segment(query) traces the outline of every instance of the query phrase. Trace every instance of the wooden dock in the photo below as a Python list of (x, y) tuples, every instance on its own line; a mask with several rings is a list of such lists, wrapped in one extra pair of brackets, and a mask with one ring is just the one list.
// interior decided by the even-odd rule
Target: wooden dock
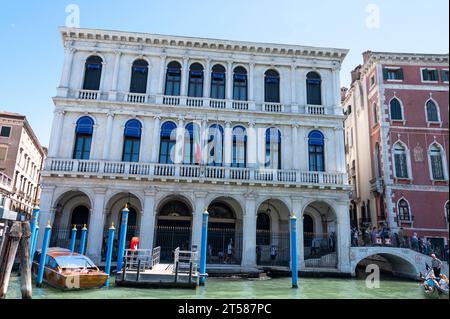
[(198, 251), (181, 251), (178, 247), (174, 253), (174, 262), (171, 264), (166, 264), (160, 263), (160, 246), (152, 250), (126, 250), (123, 270), (116, 274), (116, 285), (124, 287), (153, 288), (187, 288), (194, 289), (199, 285), (198, 266)]

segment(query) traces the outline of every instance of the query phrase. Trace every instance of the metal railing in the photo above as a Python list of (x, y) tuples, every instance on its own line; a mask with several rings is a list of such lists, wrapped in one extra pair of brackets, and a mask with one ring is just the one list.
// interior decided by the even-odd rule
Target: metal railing
[(152, 263), (151, 267), (153, 268), (156, 265), (160, 263), (161, 251), (161, 246), (154, 248), (152, 254)]
[(202, 165), (166, 164), (142, 163), (136, 163), (105, 161), (62, 159), (48, 159), (44, 173), (46, 172), (65, 173), (76, 173), (82, 175), (97, 175), (101, 174), (127, 177), (134, 176), (153, 178), (172, 178), (177, 179), (182, 178), (204, 180), (216, 180), (256, 183), (264, 184), (268, 182), (272, 183), (299, 184), (311, 185), (315, 184), (326, 185), (348, 185), (347, 174), (338, 172), (322, 172), (291, 170), (281, 170), (273, 169), (222, 167)]
[(139, 249), (133, 250), (129, 249), (125, 249), (124, 253), (125, 265), (127, 266), (127, 270), (135, 270), (144, 271), (153, 267), (153, 261), (152, 250), (146, 249)]

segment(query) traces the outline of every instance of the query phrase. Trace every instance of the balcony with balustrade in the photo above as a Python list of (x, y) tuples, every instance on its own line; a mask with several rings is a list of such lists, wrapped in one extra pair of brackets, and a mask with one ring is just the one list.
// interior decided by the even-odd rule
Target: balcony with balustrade
[(330, 172), (316, 172), (308, 171), (259, 168), (243, 168), (200, 165), (170, 164), (139, 163), (87, 160), (57, 159), (47, 159), (43, 176), (74, 177), (109, 179), (115, 179), (161, 181), (173, 181), (178, 182), (246, 185), (294, 187), (340, 189), (349, 190), (346, 173)]
[(4, 173), (0, 172), (0, 187), (8, 192), (11, 192), (12, 190), (12, 179)]
[[(186, 107), (212, 109), (216, 109), (259, 112), (266, 113), (294, 113), (305, 114), (315, 116), (320, 116), (335, 115), (334, 110), (330, 107), (326, 107), (322, 105), (307, 105), (294, 107), (290, 104), (276, 103), (267, 103), (269, 102), (257, 103), (254, 101), (248, 101), (221, 99), (204, 98), (180, 96), (152, 95), (133, 93), (120, 93), (115, 98), (116, 102), (123, 103), (147, 105), (150, 104), (162, 105), (170, 107)], [(104, 99), (110, 101), (111, 96), (104, 92), (85, 90), (78, 90), (76, 94), (71, 97), (81, 100), (100, 101)]]

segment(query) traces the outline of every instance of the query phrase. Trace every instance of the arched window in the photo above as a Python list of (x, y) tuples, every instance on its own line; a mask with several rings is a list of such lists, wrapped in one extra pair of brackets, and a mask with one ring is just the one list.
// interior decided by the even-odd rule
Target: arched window
[(122, 161), (127, 162), (139, 162), (140, 147), (141, 141), (141, 137), (142, 127), (141, 123), (137, 120), (130, 120), (125, 124), (124, 137), (124, 141)]
[(225, 68), (221, 65), (217, 64), (212, 68), (211, 79), (211, 93), (210, 97), (214, 99), (225, 99), (225, 82), (226, 84)]
[(247, 73), (246, 69), (240, 66), (234, 69), (233, 84), (233, 99), (236, 100), (243, 101), (247, 101), (248, 97), (247, 90), (248, 86)]
[(396, 143), (394, 146), (394, 157), (395, 167), (396, 177), (401, 178), (408, 178), (407, 156), (406, 152), (406, 148), (400, 143)]
[(377, 177), (381, 177), (382, 173), (381, 172), (381, 160), (380, 147), (379, 143), (376, 143), (375, 146), (375, 151), (376, 167), (376, 171)]
[(208, 136), (208, 165), (215, 166), (222, 166), (223, 162), (223, 134), (224, 130), (223, 130), (222, 126), (218, 125), (219, 124), (214, 124), (209, 127)]
[(172, 96), (179, 96), (180, 94), (181, 80), (181, 66), (178, 62), (174, 61), (173, 61), (168, 64), (167, 69), (166, 78), (165, 91), (165, 95)]
[(148, 72), (148, 63), (144, 60), (140, 59), (133, 62), (132, 68), (130, 88), (130, 93), (136, 93), (145, 94), (147, 90)]
[(264, 213), (258, 213), (257, 218), (257, 235), (256, 244), (259, 245), (270, 245), (270, 218), (268, 214)]
[(265, 167), (275, 169), (281, 169), (281, 135), (280, 131), (276, 128), (270, 128), (266, 130), (266, 146), (265, 163)]
[(174, 147), (176, 143), (176, 129), (177, 127), (175, 123), (171, 122), (166, 122), (161, 126), (160, 141), (160, 149), (159, 164), (174, 164)]
[(435, 103), (431, 100), (430, 100), (426, 103), (426, 107), (427, 121), (430, 122), (439, 122), (439, 116), (438, 109)]
[(373, 114), (373, 123), (374, 125), (378, 123), (378, 117), (377, 108), (377, 104), (375, 103), (374, 102), (372, 110)]
[(274, 70), (267, 70), (265, 73), (265, 102), (274, 103), (279, 103), (280, 101), (280, 77), (278, 72)]
[(203, 95), (203, 67), (201, 64), (197, 63), (193, 63), (190, 68), (189, 77), (189, 81), (188, 96), (191, 97), (202, 97)]
[(309, 150), (309, 171), (325, 171), (324, 145), (324, 135), (319, 131), (313, 131), (308, 135), (309, 141), (308, 140)]
[(407, 201), (403, 199), (401, 199), (398, 203), (398, 215), (400, 220), (403, 221), (410, 221), (411, 219), (410, 213), (410, 209), (409, 205)]
[(93, 90), (98, 91), (100, 87), (101, 76), (102, 72), (102, 67), (103, 59), (98, 56), (90, 56), (86, 61), (85, 65), (85, 69), (83, 89), (86, 90)]
[(432, 175), (433, 180), (444, 180), (445, 178), (444, 173), (444, 169), (442, 157), (442, 153), (441, 149), (438, 145), (434, 144), (430, 147), (429, 153), (430, 163)]
[(184, 164), (191, 164), (189, 165), (198, 164), (201, 162), (201, 150), (200, 135), (201, 137), (200, 130), (201, 132), (200, 126), (194, 123), (190, 123), (186, 125), (185, 133), (184, 152), (184, 161), (183, 159)]
[(403, 117), (402, 110), (400, 102), (397, 98), (393, 98), (390, 102), (390, 112), (391, 120), (403, 120)]
[(81, 118), (77, 122), (76, 128), (76, 132), (75, 145), (73, 155), (73, 159), (88, 160), (90, 157), (92, 138), (93, 133), (94, 121), (89, 117), (86, 116)]
[(247, 161), (247, 140), (246, 129), (241, 126), (236, 126), (233, 130), (233, 150), (232, 167), (246, 167)]
[(321, 79), (320, 75), (316, 72), (309, 72), (307, 75), (307, 80), (306, 78), (307, 86), (307, 104), (312, 105), (322, 105), (321, 88)]

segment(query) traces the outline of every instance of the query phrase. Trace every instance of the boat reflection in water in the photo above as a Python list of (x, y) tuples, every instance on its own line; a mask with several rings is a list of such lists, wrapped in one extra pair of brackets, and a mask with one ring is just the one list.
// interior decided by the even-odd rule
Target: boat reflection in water
[[(100, 271), (98, 267), (86, 256), (76, 253), (72, 253), (70, 250), (56, 247), (48, 249), (45, 264), (44, 275), (43, 279), (45, 283), (53, 287), (64, 290), (73, 290), (95, 288), (99, 288), (105, 286), (108, 276), (105, 272)], [(41, 256), (41, 252), (37, 251), (35, 254), (32, 267), (33, 275), (37, 276)]]

